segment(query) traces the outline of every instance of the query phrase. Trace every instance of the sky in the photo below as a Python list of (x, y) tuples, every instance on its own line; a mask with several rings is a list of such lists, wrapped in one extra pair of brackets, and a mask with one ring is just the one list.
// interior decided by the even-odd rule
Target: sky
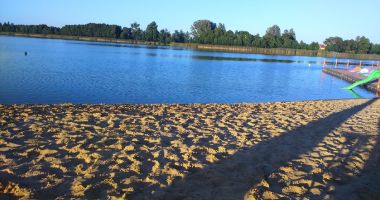
[(127, 28), (135, 21), (139, 23), (144, 30), (149, 22), (156, 21), (160, 29), (166, 28), (170, 31), (179, 30), (189, 31), (193, 22), (200, 19), (207, 19), (217, 23), (224, 23), (227, 29), (248, 31), (252, 34), (264, 34), (267, 28), (275, 24), (279, 25), (281, 30), (293, 28), (295, 30), (298, 42), (302, 40), (308, 43), (315, 41), (321, 43), (329, 36), (339, 36), (345, 39), (353, 39), (358, 35), (368, 37), (373, 43), (380, 43), (380, 0), (248, 0), (191, 0), (187, 1), (175, 0), (94, 0), (0, 0), (0, 22), (11, 22), (17, 24), (44, 24), (60, 27), (67, 24), (104, 23), (120, 25)]

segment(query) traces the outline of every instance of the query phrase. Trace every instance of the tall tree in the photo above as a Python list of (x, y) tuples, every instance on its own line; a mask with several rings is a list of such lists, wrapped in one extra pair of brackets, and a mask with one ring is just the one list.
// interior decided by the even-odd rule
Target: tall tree
[(261, 38), (259, 34), (257, 34), (253, 36), (252, 45), (252, 46), (257, 47), (263, 48), (264, 47), (264, 43), (262, 38)]
[(131, 24), (131, 38), (135, 40), (143, 40), (143, 33), (141, 29), (140, 28), (140, 24), (139, 24), (136, 22), (135, 22)]
[(307, 49), (308, 47), (308, 46), (305, 42), (301, 40), (299, 43), (299, 49)]
[(282, 35), (282, 38), (287, 38), (287, 39), (295, 41), (296, 40), (296, 36), (295, 32), (292, 28), (288, 31), (289, 30), (285, 29)]
[(223, 35), (224, 33), (225, 35), (226, 30), (225, 25), (221, 23), (219, 23), (217, 27), (214, 29), (214, 34), (215, 32), (216, 37), (219, 37)]
[(264, 48), (276, 48), (280, 47), (281, 43), (280, 39), (279, 37), (275, 37), (271, 35), (265, 35), (263, 38)]
[(380, 44), (372, 44), (371, 47), (370, 53), (375, 54), (380, 54)]
[(281, 46), (285, 48), (297, 48), (298, 44), (297, 40), (296, 39), (296, 35), (293, 29), (290, 29), (289, 32), (286, 28), (281, 36), (281, 40), (282, 44)]
[[(121, 31), (122, 31), (120, 26), (116, 25), (100, 24), (92, 23), (88, 23), (90, 24), (78, 25), (66, 25), (61, 28), (60, 32), (64, 35), (81, 36), (94, 37), (115, 38), (119, 38), (120, 36)], [(38, 25), (40, 26), (35, 28), (38, 30), (42, 29), (42, 31), (47, 28), (43, 26), (45, 25)], [(47, 32), (46, 29), (45, 32)]]
[(191, 27), (191, 32), (193, 36), (194, 37), (196, 38), (201, 36), (201, 34), (204, 34), (208, 32), (212, 31), (216, 28), (216, 24), (212, 22), (209, 20), (196, 20)]
[(151, 23), (147, 25), (147, 27), (145, 31), (145, 40), (150, 41), (156, 41), (154, 42), (158, 41), (159, 37), (158, 26), (154, 20), (152, 23), (151, 21)]
[(370, 46), (370, 40), (367, 38), (363, 36), (357, 36), (355, 41), (357, 46), (356, 54), (357, 53), (364, 54), (369, 53), (370, 48), (371, 44)]
[(159, 33), (159, 42), (162, 43), (166, 44), (171, 42), (171, 36), (170, 32), (166, 29), (162, 29)]
[(186, 40), (186, 34), (181, 30), (182, 31), (175, 30), (173, 34), (172, 35), (172, 40), (173, 42), (184, 43)]
[(124, 27), (122, 30), (121, 35), (120, 33), (120, 38), (123, 39), (131, 39), (132, 37), (131, 29)]
[(312, 42), (311, 44), (310, 42), (310, 46), (309, 44), (307, 49), (310, 50), (319, 50), (320, 46), (319, 48), (319, 43), (317, 42)]
[(270, 27), (266, 30), (266, 33), (263, 38), (264, 42), (264, 47), (267, 48), (276, 48), (280, 47), (282, 42), (281, 41), (280, 36), (281, 38), (281, 31), (279, 26), (275, 25), (274, 25)]
[(357, 45), (355, 41), (351, 39), (352, 40), (344, 40), (343, 43), (344, 48), (344, 52), (353, 53), (355, 53), (357, 48)]
[(274, 25), (270, 27), (266, 30), (266, 34), (265, 34), (266, 36), (281, 37), (281, 30), (279, 26), (278, 25)]
[(253, 37), (248, 31), (237, 31), (235, 35), (237, 36), (237, 40), (238, 40), (240, 45), (245, 46), (250, 46), (252, 45)]
[(326, 46), (326, 50), (331, 51), (340, 52), (344, 52), (344, 48), (343, 39), (341, 37), (337, 37), (338, 36), (334, 37), (330, 37), (325, 40), (324, 43), (327, 47)]

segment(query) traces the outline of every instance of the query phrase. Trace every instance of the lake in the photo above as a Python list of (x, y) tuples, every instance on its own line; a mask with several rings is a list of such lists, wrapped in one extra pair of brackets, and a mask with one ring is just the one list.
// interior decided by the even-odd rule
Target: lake
[[(323, 73), (321, 65), (324, 58), (315, 57), (283, 56), (198, 51), (190, 49), (162, 46), (150, 46), (126, 44), (88, 42), (52, 39), (44, 39), (0, 36), (0, 103), (5, 104), (23, 103), (34, 104), (57, 103), (193, 103), (227, 103), (291, 101), (353, 98), (357, 95), (341, 89), (349, 84), (344, 81)], [(373, 94), (357, 87), (355, 90), (358, 95), (365, 98), (373, 97)], [(29, 53), (25, 57), (24, 52)]]

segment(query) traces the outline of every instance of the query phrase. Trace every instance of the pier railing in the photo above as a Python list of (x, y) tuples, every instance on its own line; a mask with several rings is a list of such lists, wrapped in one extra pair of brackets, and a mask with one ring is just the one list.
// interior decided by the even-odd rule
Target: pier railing
[[(339, 62), (337, 58), (334, 62), (328, 62), (325, 60), (322, 65), (323, 65), (323, 72), (344, 80), (350, 83), (354, 83), (355, 82), (363, 79), (367, 77), (363, 73), (358, 73), (361, 69), (366, 68), (369, 72), (376, 69), (380, 69), (380, 62), (376, 61), (368, 62), (359, 61), (351, 62), (347, 59), (346, 63), (342, 62)], [(380, 92), (380, 81), (376, 82), (375, 82), (365, 85), (361, 85), (361, 87), (372, 92), (374, 92), (379, 98)], [(355, 72), (353, 69), (358, 67), (358, 68)]]
[(342, 69), (350, 70), (356, 67), (365, 68), (373, 70), (376, 69), (380, 69), (380, 61), (371, 61), (353, 60), (345, 59), (344, 61), (343, 59), (327, 60), (325, 59), (323, 63), (322, 64), (323, 68)]

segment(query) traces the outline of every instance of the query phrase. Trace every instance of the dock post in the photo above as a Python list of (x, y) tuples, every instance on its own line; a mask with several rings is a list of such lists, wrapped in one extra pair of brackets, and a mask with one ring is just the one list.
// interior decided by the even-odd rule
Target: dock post
[(359, 66), (361, 69), (362, 65), (362, 61), (361, 60)]
[(347, 60), (347, 64), (346, 68), (348, 71), (349, 65), (349, 60)]
[(335, 67), (336, 69), (338, 61), (338, 60), (336, 58)]

